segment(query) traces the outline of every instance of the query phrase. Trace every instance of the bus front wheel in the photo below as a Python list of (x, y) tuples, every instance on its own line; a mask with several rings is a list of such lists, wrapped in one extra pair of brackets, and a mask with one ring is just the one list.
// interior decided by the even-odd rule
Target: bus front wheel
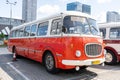
[(109, 65), (112, 65), (117, 63), (117, 58), (115, 54), (110, 50), (107, 50), (107, 52), (105, 56), (105, 63)]
[(53, 56), (50, 52), (47, 52), (46, 56), (45, 54), (44, 63), (45, 67), (47, 71), (53, 74), (57, 73), (58, 71), (58, 70), (55, 65), (55, 60)]

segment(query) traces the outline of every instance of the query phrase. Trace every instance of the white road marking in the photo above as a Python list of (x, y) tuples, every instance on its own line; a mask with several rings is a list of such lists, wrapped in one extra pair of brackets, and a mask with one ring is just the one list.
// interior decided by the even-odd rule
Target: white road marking
[(27, 77), (21, 72), (17, 69), (11, 64), (13, 62), (8, 62), (7, 64), (13, 69), (20, 75), (24, 78), (26, 79), (24, 80), (31, 80)]
[(0, 80), (13, 80), (13, 78), (11, 78), (0, 66)]

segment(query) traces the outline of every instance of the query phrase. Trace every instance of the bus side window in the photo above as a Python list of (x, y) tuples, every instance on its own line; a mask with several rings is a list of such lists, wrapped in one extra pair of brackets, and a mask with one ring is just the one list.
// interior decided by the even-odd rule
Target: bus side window
[(31, 26), (30, 35), (31, 36), (35, 36), (36, 34), (36, 32), (37, 24), (35, 24)]
[(117, 39), (115, 38), (120, 38), (120, 28), (111, 28), (110, 31), (110, 38)]
[(23, 37), (24, 33), (24, 31), (22, 27), (19, 31), (19, 37)]
[(11, 31), (13, 32), (10, 32), (10, 38), (14, 38), (15, 35), (15, 31)]
[(19, 29), (15, 31), (16, 37), (19, 37)]
[(9, 38), (12, 38), (13, 37), (12, 33), (13, 35), (13, 31), (11, 32), (10, 33)]
[(56, 19), (52, 21), (51, 30), (50, 34), (52, 35), (59, 34), (60, 34), (62, 30), (62, 26), (61, 19)]
[(24, 30), (24, 37), (29, 36), (30, 32), (30, 26), (26, 26)]
[(41, 23), (38, 25), (37, 36), (42, 36), (47, 35), (48, 29), (48, 22), (43, 22), (45, 23)]
[(100, 32), (104, 33), (103, 34), (103, 38), (107, 37), (106, 36), (106, 30), (107, 29), (104, 28), (100, 29)]

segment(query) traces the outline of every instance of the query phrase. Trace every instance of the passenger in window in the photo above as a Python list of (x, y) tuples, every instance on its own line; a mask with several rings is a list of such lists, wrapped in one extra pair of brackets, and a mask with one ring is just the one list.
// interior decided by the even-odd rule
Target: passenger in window
[(62, 32), (65, 33), (67, 32), (67, 27), (66, 29), (63, 25), (62, 28)]

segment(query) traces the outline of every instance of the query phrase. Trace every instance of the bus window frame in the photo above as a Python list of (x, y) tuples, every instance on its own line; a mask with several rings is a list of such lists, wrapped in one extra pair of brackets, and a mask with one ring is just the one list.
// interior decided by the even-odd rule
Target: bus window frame
[[(100, 32), (102, 32), (103, 36), (102, 36), (104, 40), (106, 38), (107, 30), (107, 28), (100, 28), (99, 29)], [(105, 36), (104, 33), (101, 31), (100, 30), (100, 29), (104, 30), (103, 29), (105, 30)]]
[[(52, 19), (51, 24), (50, 31), (50, 35), (57, 35), (61, 35), (62, 33), (62, 26), (63, 26), (62, 22), (62, 18), (55, 18), (57, 19)], [(56, 34), (53, 34), (52, 31), (53, 27), (52, 29), (53, 23), (55, 21), (58, 20), (61, 22), (60, 31), (60, 33), (59, 34), (57, 33), (57, 29), (59, 29), (59, 27), (56, 27), (55, 32), (56, 30)], [(57, 24), (57, 26), (58, 26), (58, 25)]]
[[(24, 27), (17, 30), (19, 30), (19, 36), (20, 38), (24, 37)], [(23, 31), (22, 36), (20, 36), (20, 30), (22, 30)]]
[[(38, 24), (36, 23), (34, 24), (32, 24), (30, 30), (30, 37), (34, 37), (38, 35), (37, 34)], [(32, 25), (33, 27), (35, 24), (36, 30), (35, 35), (33, 36), (31, 36)]]
[(111, 37), (110, 36), (111, 29), (117, 29), (115, 30), (120, 29), (120, 27), (111, 27), (109, 30), (109, 39), (120, 39), (120, 37), (115, 37), (117, 38)]
[[(47, 36), (48, 34), (49, 29), (48, 31), (49, 27), (49, 21), (45, 21), (43, 22), (38, 23), (37, 27), (36, 36), (39, 37)], [(47, 31), (46, 35), (38, 35), (38, 31), (39, 27), (40, 24), (44, 24), (42, 23), (47, 23)]]
[(30, 27), (30, 31), (31, 29), (31, 25), (26, 25), (24, 28), (24, 32), (23, 37), (26, 38), (30, 37), (30, 32), (29, 30), (29, 35), (27, 36), (25, 36), (25, 31), (26, 27)]

